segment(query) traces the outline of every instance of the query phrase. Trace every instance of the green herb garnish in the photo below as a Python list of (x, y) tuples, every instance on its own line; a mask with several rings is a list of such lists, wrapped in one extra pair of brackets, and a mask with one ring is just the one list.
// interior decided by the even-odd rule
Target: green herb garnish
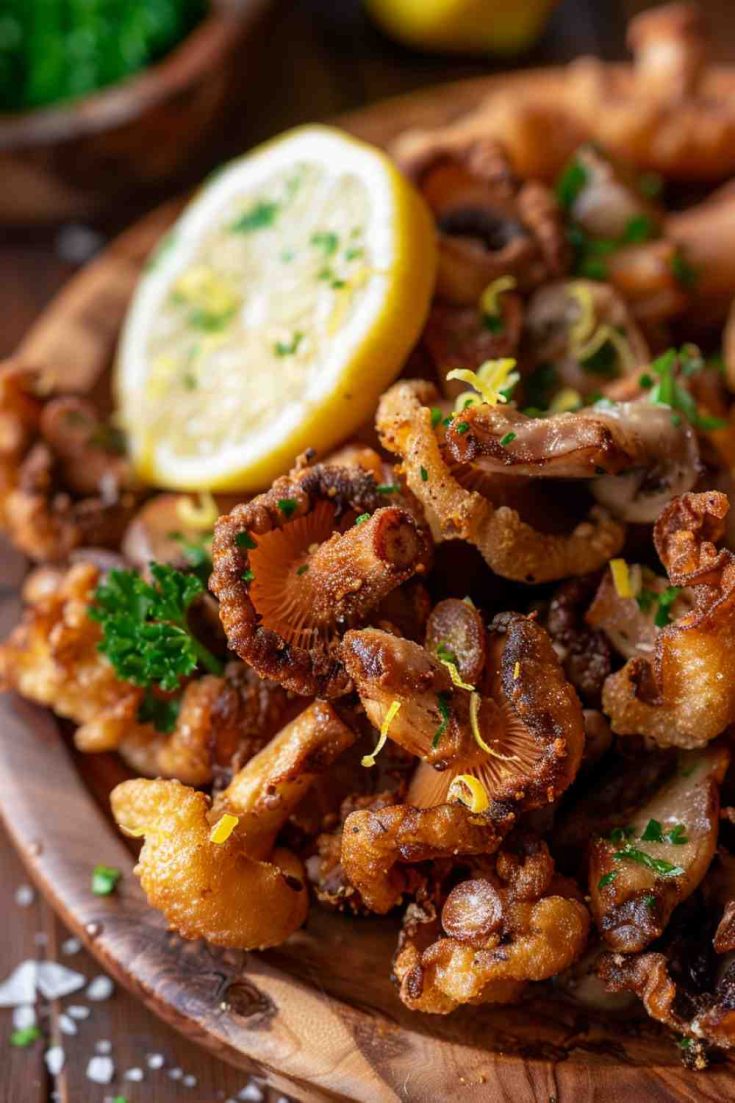
[(122, 876), (121, 871), (113, 867), (109, 867), (104, 865), (97, 865), (93, 871), (91, 881), (91, 890), (94, 895), (101, 896), (107, 896), (112, 894), (115, 890)]
[(257, 547), (257, 543), (248, 531), (242, 531), (235, 536), (235, 543), (238, 548), (243, 548), (251, 550), (255, 549)]
[(572, 207), (575, 201), (588, 182), (589, 177), (588, 170), (575, 157), (565, 167), (558, 178), (555, 187), (556, 197), (561, 207), (568, 210)]
[(277, 503), (278, 508), (284, 515), (287, 519), (291, 517), (298, 507), (298, 501), (294, 499), (286, 498), (282, 499), (279, 499)]
[(693, 288), (697, 281), (697, 272), (681, 252), (677, 251), (673, 256), (670, 263), (671, 271), (674, 277), (681, 286), (687, 290)]
[(432, 428), (436, 428), (438, 424), (442, 421), (442, 411), (436, 407), (431, 407), (431, 424)]
[(295, 332), (289, 341), (277, 341), (273, 347), (274, 354), (279, 357), (285, 357), (296, 353), (303, 338), (304, 334), (300, 332)]
[(681, 592), (682, 587), (674, 586), (668, 586), (661, 594), (657, 595), (658, 605), (654, 618), (654, 623), (656, 627), (662, 628), (669, 624), (671, 619), (671, 607)]
[(420, 477), (423, 482), (428, 482), (428, 472), (426, 468), (422, 465), (420, 468)]
[(432, 748), (435, 749), (438, 747), (440, 740), (447, 728), (451, 718), (451, 708), (450, 703), (451, 697), (450, 693), (446, 691), (442, 691), (437, 696), (437, 705), (441, 720), (432, 740)]
[(148, 723), (153, 725), (158, 732), (169, 735), (175, 729), (181, 705), (181, 698), (166, 698), (154, 695), (147, 687), (137, 712), (137, 721), (143, 724)]
[(450, 663), (456, 667), (458, 666), (458, 660), (456, 654), (446, 645), (444, 641), (441, 641), (436, 648), (436, 654), (440, 661)]
[(148, 583), (134, 570), (112, 570), (95, 591), (93, 603), (88, 612), (89, 617), (102, 626), (102, 640), (98, 646), (99, 651), (106, 656), (121, 679), (141, 687), (157, 687), (170, 692), (178, 688), (181, 678), (190, 675), (200, 663), (211, 673), (222, 673), (222, 664), (192, 633), (188, 624), (188, 613), (192, 604), (204, 591), (203, 583), (196, 575), (178, 570), (168, 564), (152, 563), (150, 569), (153, 582)]
[(623, 847), (612, 855), (613, 859), (617, 861), (629, 860), (641, 865), (660, 876), (665, 877), (671, 877), (678, 876), (684, 873), (684, 869), (664, 859), (653, 857), (645, 851), (641, 850), (627, 842)]
[(621, 237), (621, 242), (627, 244), (642, 243), (650, 240), (657, 236), (657, 229), (652, 219), (647, 215), (642, 213), (631, 216)]
[(331, 256), (336, 252), (339, 242), (339, 238), (336, 233), (329, 231), (320, 231), (313, 234), (310, 239), (311, 244), (319, 248), (325, 256)]
[(370, 519), (370, 513), (366, 512), (356, 517), (354, 524), (357, 526), (361, 525)]
[(618, 877), (618, 870), (611, 870), (600, 878), (598, 882), (598, 889), (602, 889), (613, 882)]
[(643, 904), (647, 907), (649, 911), (654, 910), (656, 903), (656, 897), (651, 894), (645, 894), (642, 899)]
[(248, 233), (273, 226), (279, 210), (279, 205), (271, 201), (258, 201), (251, 209), (238, 217), (230, 226), (231, 231), (238, 233)]
[(503, 447), (505, 447), (513, 441), (515, 440), (517, 435), (513, 432), (507, 432), (501, 439), (499, 443)]
[(297, 576), (301, 576), (306, 573), (309, 569), (309, 563), (304, 563), (297, 568), (296, 573)]
[(690, 376), (700, 369), (703, 363), (700, 356), (693, 353), (692, 346), (684, 346), (681, 350), (669, 349), (650, 364), (651, 371), (658, 380), (649, 390), (649, 399), (652, 403), (663, 404), (681, 412), (696, 429), (709, 430), (726, 427), (727, 422), (722, 419), (700, 414), (694, 399), (687, 389), (680, 383), (676, 375), (677, 367), (681, 368), (683, 374)]
[(397, 484), (379, 484), (376, 488), (377, 492), (386, 495), (394, 494), (400, 491), (400, 486)]
[(557, 370), (552, 363), (541, 363), (523, 381), (524, 392), (528, 407), (534, 411), (546, 411), (559, 381)]
[(249, 583), (253, 581), (255, 577), (254, 573), (252, 569), (248, 569), (241, 573), (241, 578), (243, 582)]
[(456, 431), (461, 435), (463, 435), (468, 432), (470, 427), (468, 423), (463, 421), (459, 421), (454, 427)]
[(10, 1045), (19, 1048), (26, 1048), (42, 1037), (42, 1032), (38, 1026), (34, 1025), (19, 1029), (12, 1032), (10, 1036)]

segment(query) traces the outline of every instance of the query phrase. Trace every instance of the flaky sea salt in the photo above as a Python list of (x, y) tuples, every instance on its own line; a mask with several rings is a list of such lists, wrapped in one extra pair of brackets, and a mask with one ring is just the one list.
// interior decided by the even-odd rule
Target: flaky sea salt
[(238, 1093), (238, 1099), (242, 1101), (248, 1101), (248, 1103), (262, 1103), (265, 1097), (263, 1089), (255, 1082), (251, 1081)]
[(115, 1072), (114, 1062), (111, 1057), (102, 1055), (96, 1055), (89, 1060), (86, 1071), (87, 1079), (95, 1083), (104, 1084), (109, 1084), (113, 1080)]
[(109, 999), (114, 992), (114, 984), (112, 980), (105, 975), (99, 975), (92, 980), (88, 986), (86, 992), (86, 997), (94, 1002), (100, 1002)]
[(17, 906), (25, 908), (30, 907), (33, 903), (35, 899), (35, 893), (32, 887), (27, 884), (21, 884), (16, 889), (14, 896), (14, 900)]
[(86, 976), (52, 961), (37, 962), (37, 986), (42, 995), (48, 1000), (60, 999), (81, 989), (86, 983)]
[(112, 1051), (112, 1044), (108, 1039), (103, 1039), (96, 1042), (95, 1049), (96, 1053), (104, 1055), (110, 1054)]
[(169, 1070), (167, 1074), (170, 1079), (176, 1081), (182, 1079), (183, 1075), (183, 1070), (179, 1067), (174, 1067)]
[(195, 1087), (198, 1082), (196, 1076), (189, 1074), (183, 1077), (182, 1082), (183, 1086), (189, 1088)]
[(12, 1019), (14, 1029), (19, 1030), (24, 1030), (36, 1025), (37, 1019), (35, 1008), (29, 1004), (23, 1004), (14, 1008)]
[(165, 1059), (163, 1055), (159, 1053), (147, 1054), (146, 1063), (149, 1068), (154, 1070), (161, 1069), (165, 1063)]
[(65, 1063), (65, 1050), (60, 1046), (56, 1045), (49, 1048), (45, 1053), (44, 1058), (48, 1072), (51, 1076), (55, 1076), (59, 1074), (63, 1068)]
[(70, 937), (62, 941), (61, 948), (62, 953), (66, 956), (72, 956), (76, 954), (81, 950), (82, 944), (78, 938)]
[(19, 964), (16, 968), (0, 985), (0, 1007), (16, 1007), (21, 1005), (34, 1003), (35, 998), (38, 967), (38, 962), (31, 960), (27, 960)]
[(84, 1020), (90, 1017), (91, 1009), (83, 1005), (70, 1005), (66, 1008), (68, 1013), (74, 1020)]
[(125, 1071), (123, 1078), (127, 1081), (132, 1082), (141, 1082), (144, 1078), (144, 1073), (142, 1068), (138, 1067), (132, 1067)]
[(62, 1013), (59, 1015), (58, 1022), (59, 1030), (66, 1035), (72, 1036), (78, 1034), (78, 1027), (74, 1019), (67, 1013)]

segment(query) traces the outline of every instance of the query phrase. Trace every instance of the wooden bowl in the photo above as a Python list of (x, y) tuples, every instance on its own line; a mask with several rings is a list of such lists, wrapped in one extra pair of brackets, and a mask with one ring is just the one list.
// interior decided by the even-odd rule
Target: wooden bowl
[(0, 114), (0, 223), (13, 224), (48, 222), (91, 217), (122, 203), (136, 193), (150, 191), (175, 178), (184, 167), (197, 166), (222, 129), (216, 125), (228, 106), (237, 108), (248, 67), (242, 48), (269, 0), (212, 0), (211, 12), (176, 48), (154, 65), (120, 83), (70, 103), (18, 113)]
[[(735, 1066), (729, 1060), (700, 1075), (684, 1071), (670, 1037), (641, 1014), (605, 1019), (556, 998), (551, 988), (518, 1006), (467, 1008), (445, 1018), (411, 1013), (401, 1004), (389, 979), (398, 926), (394, 918), (352, 919), (313, 907), (307, 925), (278, 949), (258, 954), (223, 951), (198, 943), (187, 943), (168, 932), (161, 916), (149, 909), (133, 872), (133, 854), (109, 820), (108, 793), (128, 772), (115, 755), (80, 756), (49, 713), (12, 695), (0, 696), (0, 812), (35, 881), (65, 921), (115, 977), (167, 1021), (220, 1056), (301, 1100), (430, 1103), (454, 1097), (461, 1103), (718, 1103), (733, 1096)], [(26, 360), (62, 376), (66, 385), (89, 391), (109, 369), (125, 310), (146, 255), (173, 220), (181, 204), (174, 203), (157, 211), (112, 243), (104, 253), (70, 282), (29, 333), (18, 352)], [(383, 104), (340, 121), (354, 133), (384, 145), (406, 126), (440, 124), (473, 105), (501, 79), (505, 86), (546, 78), (536, 73), (466, 82)], [(0, 551), (0, 638), (17, 622), (23, 560), (6, 548)], [(103, 899), (90, 893), (90, 871), (100, 862), (123, 870), (119, 892)]]

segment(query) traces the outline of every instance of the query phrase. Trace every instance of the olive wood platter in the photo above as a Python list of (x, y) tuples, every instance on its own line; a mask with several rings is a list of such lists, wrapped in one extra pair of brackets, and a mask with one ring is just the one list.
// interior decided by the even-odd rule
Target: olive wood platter
[[(412, 1014), (402, 1006), (389, 978), (398, 925), (395, 919), (352, 919), (313, 907), (307, 925), (278, 949), (261, 953), (223, 951), (177, 938), (148, 906), (133, 872), (134, 855), (110, 822), (108, 791), (128, 774), (116, 756), (79, 756), (51, 714), (12, 695), (0, 696), (0, 813), (37, 886), (113, 977), (134, 992), (159, 1016), (216, 1054), (299, 1099), (429, 1103), (455, 1096), (462, 1103), (540, 1103), (719, 1102), (735, 1092), (735, 1068), (727, 1061), (699, 1075), (683, 1070), (671, 1041), (644, 1018), (605, 1019), (557, 999), (552, 990), (514, 1007), (466, 1008), (448, 1017)], [(68, 284), (36, 323), (18, 351), (25, 361), (41, 366), (76, 390), (92, 392), (108, 371), (125, 310), (144, 261), (181, 206), (175, 202), (159, 209), (121, 236)], [(384, 146), (408, 126), (443, 124), (474, 106), (482, 95), (495, 88), (553, 80), (553, 69), (462, 82), (386, 102), (340, 120), (353, 133)], [(0, 633), (4, 636), (18, 618), (18, 590), (26, 565), (5, 546), (0, 547)], [(100, 862), (125, 872), (114, 896), (99, 898), (90, 893), (90, 870)]]

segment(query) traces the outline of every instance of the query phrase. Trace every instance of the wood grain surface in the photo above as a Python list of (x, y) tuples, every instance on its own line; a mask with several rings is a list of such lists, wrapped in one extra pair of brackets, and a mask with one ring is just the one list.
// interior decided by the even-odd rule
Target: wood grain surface
[[(185, 943), (167, 931), (161, 917), (149, 910), (132, 872), (133, 856), (108, 821), (106, 800), (110, 787), (126, 773), (115, 757), (78, 757), (50, 715), (13, 696), (0, 703), (0, 804), (5, 821), (34, 878), (63, 920), (79, 935), (106, 969), (167, 1021), (243, 1070), (260, 1073), (274, 1086), (304, 1100), (344, 1099), (372, 1103), (400, 1099), (424, 1103), (459, 1093), (464, 1101), (622, 1101), (717, 1100), (731, 1092), (734, 1078), (728, 1065), (696, 1077), (681, 1070), (672, 1044), (643, 1021), (601, 1022), (547, 995), (519, 1007), (467, 1009), (445, 1019), (414, 1015), (401, 1006), (388, 979), (397, 926), (392, 920), (353, 920), (313, 909), (308, 925), (279, 949), (259, 955), (219, 951), (199, 943)], [(122, 317), (143, 260), (177, 212), (176, 203), (156, 212), (117, 240), (70, 283), (23, 340), (18, 354), (57, 373), (67, 386), (94, 391), (109, 367)], [(357, 133), (383, 142), (414, 122), (440, 122), (471, 105), (489, 84), (467, 83), (371, 109), (343, 122)], [(7, 552), (2, 561), (3, 591), (0, 631), (18, 616), (15, 580), (23, 565)], [(89, 892), (90, 870), (99, 862), (125, 870), (121, 888), (113, 897), (97, 898)], [(503, 77), (508, 81), (541, 78)]]

